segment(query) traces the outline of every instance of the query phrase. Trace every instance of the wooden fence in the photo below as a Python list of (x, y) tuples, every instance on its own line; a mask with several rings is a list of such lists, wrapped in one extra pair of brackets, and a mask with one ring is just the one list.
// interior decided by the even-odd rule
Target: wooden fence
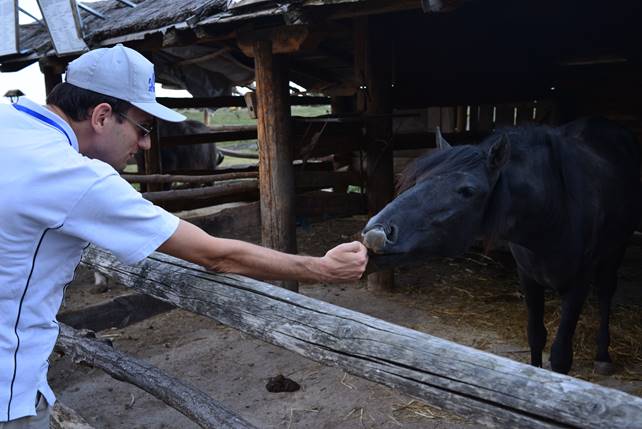
[(513, 361), (392, 324), (381, 320), (297, 294), (281, 288), (235, 275), (212, 274), (195, 265), (157, 253), (135, 266), (122, 265), (111, 254), (91, 247), (83, 258), (83, 263), (117, 280), (126, 286), (182, 308), (211, 318), (229, 326), (327, 365), (337, 366), (352, 374), (374, 381), (465, 416), (489, 427), (554, 428), (642, 428), (642, 399), (625, 393)]

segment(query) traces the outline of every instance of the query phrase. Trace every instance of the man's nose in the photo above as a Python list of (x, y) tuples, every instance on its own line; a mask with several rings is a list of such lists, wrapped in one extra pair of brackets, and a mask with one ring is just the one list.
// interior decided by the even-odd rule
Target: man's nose
[(150, 135), (147, 135), (138, 139), (138, 147), (143, 150), (149, 150), (151, 147), (151, 139)]

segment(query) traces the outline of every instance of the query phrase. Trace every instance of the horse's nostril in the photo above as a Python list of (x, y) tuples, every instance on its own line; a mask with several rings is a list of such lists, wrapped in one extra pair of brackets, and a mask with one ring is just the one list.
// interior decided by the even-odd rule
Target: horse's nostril
[(388, 241), (392, 243), (396, 242), (398, 235), (398, 229), (395, 225), (391, 224), (386, 232), (387, 237)]

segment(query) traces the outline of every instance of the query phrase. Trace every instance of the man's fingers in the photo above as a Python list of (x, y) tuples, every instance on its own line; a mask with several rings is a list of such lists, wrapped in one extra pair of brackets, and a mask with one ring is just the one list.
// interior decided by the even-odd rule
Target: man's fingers
[(358, 253), (363, 251), (367, 251), (367, 250), (363, 244), (357, 241), (352, 241), (354, 242), (344, 243), (340, 246), (343, 251)]

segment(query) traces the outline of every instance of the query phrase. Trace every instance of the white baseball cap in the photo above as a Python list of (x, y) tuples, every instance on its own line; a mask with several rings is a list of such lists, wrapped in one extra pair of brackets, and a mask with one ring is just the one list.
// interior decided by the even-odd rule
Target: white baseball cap
[(153, 64), (142, 55), (134, 50), (119, 44), (111, 48), (100, 48), (87, 52), (68, 64), (65, 81), (78, 87), (127, 101), (144, 112), (161, 119), (172, 122), (179, 122), (185, 120), (185, 116), (158, 103), (155, 97), (155, 76)]

